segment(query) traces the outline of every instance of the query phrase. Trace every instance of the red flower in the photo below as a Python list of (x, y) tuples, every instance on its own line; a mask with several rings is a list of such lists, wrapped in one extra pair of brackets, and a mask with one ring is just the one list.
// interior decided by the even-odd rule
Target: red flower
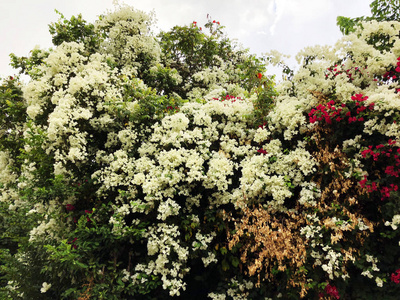
[(400, 269), (399, 269), (397, 270), (396, 271), (396, 272), (391, 274), (391, 281), (397, 284), (399, 284), (400, 282)]
[(267, 151), (263, 149), (260, 149), (256, 151), (258, 152), (258, 153), (266, 155), (264, 154), (267, 154)]
[(332, 296), (336, 298), (336, 299), (340, 299), (340, 297), (336, 287), (334, 286), (332, 286), (328, 284), (325, 289), (325, 291), (327, 294)]
[(257, 74), (258, 79), (260, 79), (261, 81), (262, 75), (261, 73), (260, 73)]
[(67, 242), (68, 244), (72, 244), (72, 248), (77, 249), (77, 245), (75, 243), (77, 240), (77, 238), (75, 238), (71, 241)]
[(67, 204), (66, 207), (67, 212), (68, 211), (72, 211), (76, 209), (75, 208), (72, 204)]

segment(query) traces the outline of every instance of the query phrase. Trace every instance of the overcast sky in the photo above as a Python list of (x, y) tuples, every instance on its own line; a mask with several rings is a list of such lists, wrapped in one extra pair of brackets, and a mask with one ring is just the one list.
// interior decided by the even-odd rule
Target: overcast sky
[[(350, 17), (370, 15), (369, 5), (373, 0), (126, 0), (122, 2), (146, 12), (154, 10), (156, 14), (158, 29), (167, 30), (176, 25), (186, 25), (196, 21), (201, 25), (206, 22), (207, 14), (225, 26), (229, 37), (237, 39), (246, 48), (250, 48), (251, 53), (260, 54), (274, 49), (294, 57), (298, 51), (307, 46), (333, 44), (342, 36), (336, 24), (336, 17), (340, 15)], [(38, 44), (42, 49), (52, 47), (50, 34), (48, 32), (48, 24), (57, 20), (59, 16), (54, 12), (55, 8), (69, 18), (73, 15), (82, 14), (84, 19), (92, 22), (99, 15), (113, 9), (113, 0), (14, 0), (10, 1), (0, 0), (0, 78), (16, 73), (9, 65), (9, 53), (14, 53), (18, 56), (27, 56), (32, 48)]]

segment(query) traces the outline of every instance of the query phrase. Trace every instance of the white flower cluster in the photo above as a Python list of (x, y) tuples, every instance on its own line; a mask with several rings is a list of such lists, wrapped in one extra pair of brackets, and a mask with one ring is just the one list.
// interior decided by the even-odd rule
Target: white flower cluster
[(311, 207), (316, 206), (317, 202), (317, 201), (321, 195), (321, 191), (320, 190), (315, 183), (311, 182), (303, 182), (303, 183), (299, 185), (302, 187), (300, 194), (299, 203), (307, 207), (309, 206)]
[(239, 282), (236, 278), (232, 278), (230, 282), (229, 283), (230, 288), (228, 289), (227, 289), (225, 293), (218, 293), (212, 292), (208, 294), (208, 298), (210, 298), (213, 300), (225, 300), (227, 296), (231, 297), (231, 299), (238, 300), (243, 300), (248, 299), (248, 291), (252, 289), (254, 286), (253, 282), (245, 280), (242, 281), (244, 282)]
[(40, 290), (41, 293), (45, 293), (50, 289), (52, 285), (47, 283), (48, 282), (43, 282), (42, 286)]
[(304, 113), (304, 107), (313, 104), (312, 99), (308, 99), (300, 100), (297, 98), (280, 96), (277, 100), (276, 106), (272, 112), (267, 117), (271, 120), (268, 124), (269, 130), (274, 131), (283, 132), (285, 140), (289, 140), (293, 138), (293, 136), (299, 133), (299, 128), (306, 126), (306, 119)]
[(340, 276), (341, 264), (340, 265), (342, 254), (334, 251), (330, 246), (325, 246), (321, 249), (326, 253), (323, 259), (323, 262), (326, 262), (321, 265), (322, 269), (327, 273), (329, 278), (333, 280), (336, 276), (336, 278)]
[(393, 216), (392, 221), (387, 221), (385, 222), (385, 226), (391, 226), (393, 230), (397, 230), (398, 226), (399, 224), (400, 226), (400, 215), (397, 214)]
[[(208, 101), (213, 99), (218, 98), (222, 95), (232, 95), (243, 98), (246, 94), (245, 90), (236, 84), (228, 83), (231, 81), (237, 81), (239, 77), (238, 71), (230, 62), (224, 62), (218, 55), (214, 55), (213, 59), (218, 64), (211, 68), (207, 68), (193, 74), (193, 82), (189, 82), (185, 85), (185, 89), (190, 91), (188, 95), (189, 100), (203, 99)], [(195, 87), (193, 89), (193, 85), (200, 83), (204, 87), (205, 88)]]
[(263, 146), (263, 149), (267, 151), (267, 155), (258, 155), (250, 156), (243, 160), (241, 164), (242, 172), (241, 185), (243, 190), (249, 198), (256, 199), (270, 194), (273, 198), (270, 204), (275, 208), (279, 208), (284, 204), (284, 200), (292, 196), (291, 186), (298, 186), (303, 182), (304, 176), (313, 173), (316, 169), (314, 160), (309, 152), (300, 146), (294, 150), (288, 151), (286, 155), (282, 149), (280, 140), (272, 140)]
[(321, 232), (322, 228), (319, 224), (320, 220), (318, 216), (317, 216), (315, 212), (313, 215), (309, 214), (306, 216), (309, 221), (310, 224), (306, 225), (300, 229), (300, 234), (304, 236), (305, 236), (305, 238), (311, 241), (311, 246), (312, 248), (316, 248), (320, 243), (319, 241), (321, 240), (323, 236)]
[[(127, 5), (120, 5), (114, 12), (110, 12), (95, 23), (95, 30), (101, 33), (106, 32), (108, 37), (103, 43), (103, 53), (109, 55), (123, 67), (123, 73), (129, 74), (136, 73), (137, 69), (142, 67), (138, 61), (138, 57), (142, 55), (147, 57), (154, 64), (159, 61), (160, 51), (159, 45), (151, 34), (150, 30), (153, 23), (154, 16), (135, 9)], [(152, 67), (151, 65), (146, 67)]]
[[(141, 264), (136, 266), (135, 271), (138, 272), (131, 276), (131, 278), (134, 282), (139, 277), (142, 272), (146, 272), (148, 274), (161, 275), (161, 279), (163, 283), (163, 288), (169, 290), (171, 296), (178, 295), (180, 294), (180, 290), (186, 290), (186, 284), (183, 280), (184, 275), (190, 270), (184, 266), (189, 254), (188, 249), (179, 245), (179, 237), (180, 235), (178, 227), (161, 223), (156, 226), (149, 228), (147, 233), (148, 239), (147, 247), (149, 256), (156, 256), (156, 258), (146, 265)], [(177, 257), (177, 259), (171, 260), (172, 251)]]
[[(361, 275), (365, 276), (371, 279), (374, 278), (373, 274), (370, 272), (378, 272), (381, 270), (377, 267), (378, 259), (372, 256), (367, 254), (366, 256), (365, 254), (365, 258), (367, 262), (371, 263), (371, 267), (370, 267), (362, 272)], [(383, 286), (383, 282), (381, 278), (377, 277), (376, 276), (375, 280), (378, 287), (382, 287)]]

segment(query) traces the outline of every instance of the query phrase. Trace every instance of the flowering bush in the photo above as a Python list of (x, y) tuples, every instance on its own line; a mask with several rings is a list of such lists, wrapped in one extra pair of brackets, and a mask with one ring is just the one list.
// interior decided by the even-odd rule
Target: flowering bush
[[(3, 82), (0, 99), (1, 116), (0, 181), (0, 221), (3, 242), (0, 254), (1, 296), (6, 299), (154, 299), (185, 298), (204, 299), (319, 299), (369, 299), (378, 296), (395, 300), (399, 292), (400, 254), (399, 235), (400, 213), (399, 197), (400, 133), (399, 127), (400, 49), (398, 22), (368, 22), (331, 48), (313, 47), (299, 54), (301, 69), (275, 89), (254, 57), (245, 56), (247, 64), (239, 66), (225, 57), (214, 57), (192, 75), (179, 70), (191, 62), (168, 62), (174, 52), (157, 53), (172, 40), (193, 36), (213, 45), (229, 43), (211, 36), (219, 34), (220, 24), (208, 21), (211, 37), (203, 36), (196, 24), (174, 30), (175, 37), (164, 33), (160, 47), (149, 31), (150, 17), (129, 7), (121, 7), (90, 26), (79, 17), (67, 22), (67, 27), (51, 26), (57, 47), (49, 51), (36, 50), (33, 57), (13, 61), (33, 78), (23, 89), (13, 77)], [(386, 34), (391, 49), (377, 49), (369, 38), (377, 33)], [(209, 59), (208, 52), (201, 54), (179, 46), (174, 50), (195, 56), (200, 60)], [(237, 70), (244, 77), (242, 82), (229, 79)], [(78, 28), (85, 28), (88, 39), (76, 33)], [(185, 80), (185, 89), (180, 90), (176, 84)], [(152, 76), (159, 81), (150, 88)]]

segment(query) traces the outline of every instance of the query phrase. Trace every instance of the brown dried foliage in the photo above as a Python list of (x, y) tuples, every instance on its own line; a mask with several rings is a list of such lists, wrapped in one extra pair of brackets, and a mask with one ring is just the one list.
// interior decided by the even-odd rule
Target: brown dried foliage
[(94, 285), (94, 277), (92, 276), (89, 280), (89, 282), (88, 283), (83, 285), (83, 287), (87, 286), (86, 291), (79, 295), (78, 300), (89, 300), (91, 296), (91, 291)]
[[(341, 150), (341, 145), (335, 144), (328, 138), (334, 134), (331, 126), (320, 123), (308, 132), (316, 146), (313, 155), (320, 167), (320, 171), (311, 179), (320, 186), (322, 192), (317, 207), (321, 214), (325, 219), (321, 220), (321, 224), (332, 230), (331, 239), (332, 245), (342, 240), (347, 241), (344, 231), (353, 231), (358, 223), (360, 218), (370, 230), (367, 231), (357, 231), (356, 238), (359, 246), (362, 246), (365, 236), (374, 231), (374, 224), (363, 216), (360, 212), (359, 196), (365, 192), (354, 178), (349, 178), (344, 175), (350, 164), (347, 155)], [(338, 227), (327, 214), (332, 210), (332, 204), (339, 206), (342, 217), (346, 216), (349, 222), (346, 226)], [(324, 95), (317, 92), (311, 92), (317, 99), (319, 104), (325, 104), (330, 100)], [(327, 171), (323, 172), (324, 168)]]
[[(274, 211), (268, 211), (260, 207), (251, 209), (246, 207), (243, 211), (244, 215), (239, 224), (236, 225), (236, 233), (229, 237), (229, 248), (231, 249), (240, 242), (243, 246), (239, 250), (241, 255), (240, 259), (247, 267), (244, 273), (250, 276), (258, 275), (258, 286), (262, 280), (273, 281), (273, 268), (283, 272), (288, 268), (291, 270), (288, 285), (295, 287), (300, 287), (303, 297), (306, 293), (306, 281), (305, 274), (300, 271), (306, 260), (306, 243), (300, 234), (300, 229), (305, 222), (303, 218), (291, 212), (278, 213)], [(264, 273), (263, 278), (260, 277)]]

